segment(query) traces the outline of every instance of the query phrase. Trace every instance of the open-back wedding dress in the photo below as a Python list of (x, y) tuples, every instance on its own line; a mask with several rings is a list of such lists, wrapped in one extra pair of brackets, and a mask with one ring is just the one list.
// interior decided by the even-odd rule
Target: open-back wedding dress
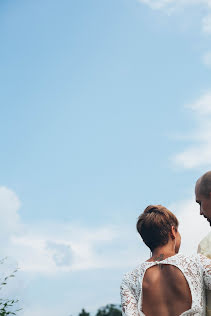
[[(192, 304), (191, 302), (191, 308), (183, 312), (180, 316), (202, 316), (206, 315), (205, 288), (211, 289), (211, 260), (200, 254), (190, 256), (186, 256), (182, 254), (177, 254), (160, 261), (147, 261), (142, 263), (131, 272), (125, 274), (121, 286), (121, 299), (123, 316), (146, 316), (143, 312), (142, 306), (143, 304), (143, 288), (142, 288), (144, 277), (149, 268), (158, 265), (170, 265), (179, 269), (187, 282), (190, 291)], [(175, 303), (173, 299), (172, 304)], [(162, 315), (154, 315), (158, 316)]]

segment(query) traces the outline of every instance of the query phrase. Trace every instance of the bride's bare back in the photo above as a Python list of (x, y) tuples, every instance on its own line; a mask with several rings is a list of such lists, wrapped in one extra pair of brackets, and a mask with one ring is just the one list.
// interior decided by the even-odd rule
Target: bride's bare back
[(147, 316), (179, 316), (184, 312), (190, 309), (192, 304), (192, 299), (190, 289), (186, 280), (182, 272), (176, 267), (172, 265), (160, 263), (147, 269), (145, 273), (142, 286), (143, 292), (142, 309), (143, 313)]

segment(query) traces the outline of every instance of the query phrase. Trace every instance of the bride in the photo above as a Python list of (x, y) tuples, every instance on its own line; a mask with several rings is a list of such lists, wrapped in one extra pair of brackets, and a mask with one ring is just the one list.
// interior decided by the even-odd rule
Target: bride
[(211, 260), (202, 255), (197, 254), (191, 256), (187, 256), (178, 253), (180, 248), (181, 238), (178, 228), (178, 221), (175, 215), (163, 206), (159, 205), (149, 205), (139, 217), (137, 223), (137, 229), (144, 242), (151, 250), (151, 257), (146, 261), (138, 265), (135, 269), (124, 276), (121, 286), (121, 299), (123, 316), (204, 316), (206, 313), (205, 288), (211, 289)]

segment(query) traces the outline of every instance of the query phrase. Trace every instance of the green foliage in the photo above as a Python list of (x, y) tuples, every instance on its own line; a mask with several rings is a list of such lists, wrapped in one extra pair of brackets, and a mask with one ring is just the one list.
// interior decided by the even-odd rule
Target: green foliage
[(122, 306), (119, 305), (109, 304), (99, 309), (98, 310), (96, 316), (121, 316), (122, 314), (120, 307)]
[[(1, 299), (0, 297), (0, 316), (15, 315), (21, 309), (15, 309), (15, 306), (18, 302), (18, 300), (10, 299)], [(7, 276), (2, 278), (0, 281), (0, 289), (1, 291), (3, 287), (7, 285), (8, 279), (15, 277), (15, 273), (19, 270), (17, 269), (15, 269), (11, 274)], [(0, 264), (2, 264), (5, 262), (6, 258), (0, 260)]]
[[(79, 316), (90, 316), (90, 313), (86, 312), (85, 309), (82, 309), (81, 313), (79, 313)], [(1, 315), (0, 314), (0, 316), (1, 316)]]
[[(121, 305), (109, 304), (107, 304), (107, 305), (98, 309), (96, 315), (94, 316), (122, 316)], [(85, 309), (82, 309), (78, 316), (90, 316), (90, 313), (86, 312)], [(1, 313), (0, 315), (1, 316)]]

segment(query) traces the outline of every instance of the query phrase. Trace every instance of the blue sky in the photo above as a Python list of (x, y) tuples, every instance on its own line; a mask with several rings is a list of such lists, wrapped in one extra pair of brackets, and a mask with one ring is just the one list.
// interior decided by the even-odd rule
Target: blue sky
[(8, 255), (18, 262), (20, 272), (11, 291), (19, 296), (22, 302), (22, 316), (60, 316), (77, 315), (83, 307), (94, 314), (97, 308), (108, 303), (120, 303), (119, 286), (123, 274), (150, 254), (141, 242), (135, 230), (136, 219), (147, 205), (153, 203), (166, 205), (180, 218), (184, 252), (195, 251), (200, 238), (209, 231), (208, 224), (201, 219), (193, 196), (195, 180), (205, 171), (210, 170), (211, 152), (211, 84), (210, 80), (211, 62), (211, 4), (209, 0), (166, 1), (162, 0), (83, 0), (35, 0), (1, 0), (0, 5), (0, 95), (1, 113), (0, 117), (1, 175), (0, 200), (2, 257)]

